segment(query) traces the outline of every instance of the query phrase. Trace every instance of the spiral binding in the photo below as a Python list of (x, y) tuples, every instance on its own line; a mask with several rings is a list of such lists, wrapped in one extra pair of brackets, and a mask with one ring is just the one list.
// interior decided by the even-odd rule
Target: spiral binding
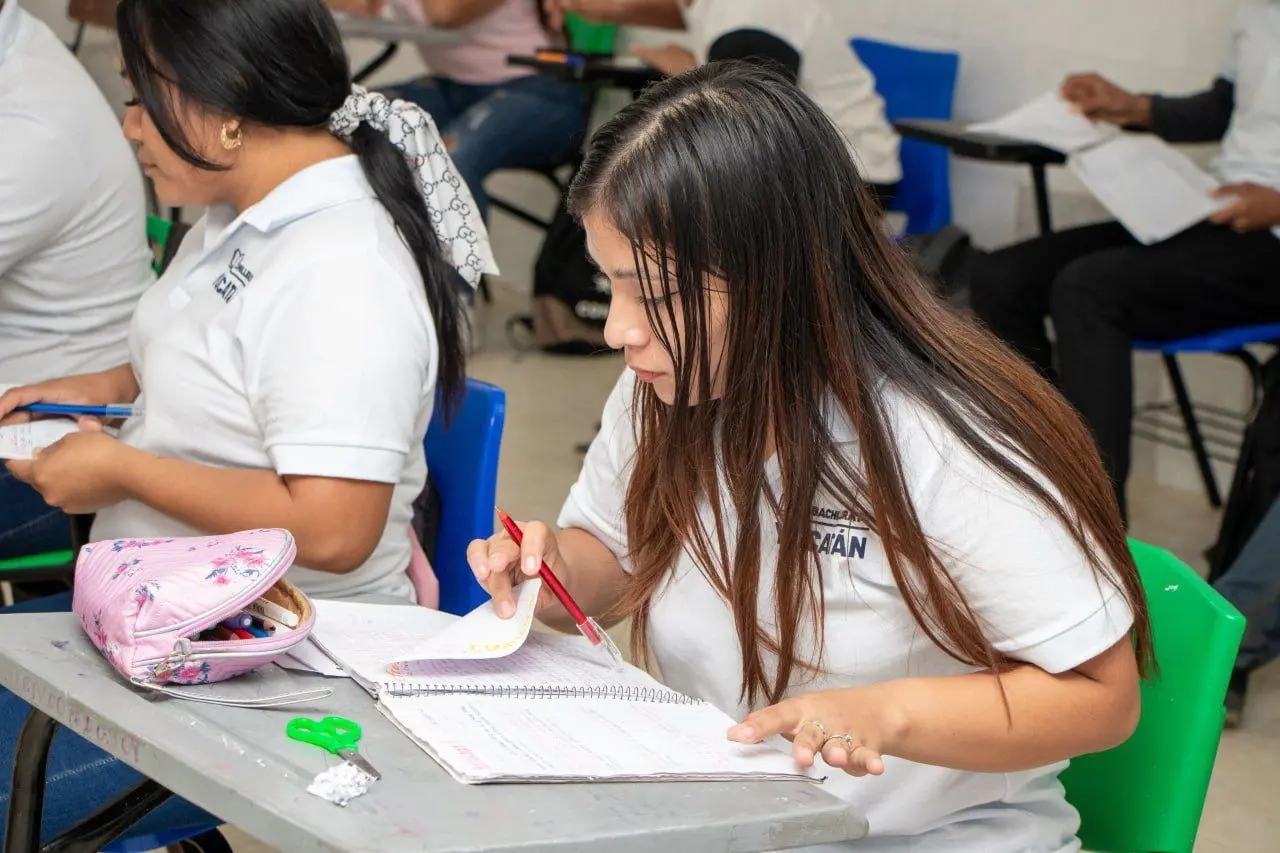
[(428, 695), (462, 694), (479, 695), (515, 699), (544, 699), (563, 698), (613, 700), (682, 705), (693, 705), (702, 704), (699, 700), (671, 690), (625, 685), (591, 686), (538, 686), (496, 685), (471, 682), (458, 684), (420, 684), (412, 685), (385, 683), (379, 686), (381, 691), (390, 696), (400, 698)]

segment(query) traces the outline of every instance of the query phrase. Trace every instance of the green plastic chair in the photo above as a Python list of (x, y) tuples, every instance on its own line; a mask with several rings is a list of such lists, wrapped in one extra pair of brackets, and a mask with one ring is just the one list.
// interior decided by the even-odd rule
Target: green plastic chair
[[(16, 581), (42, 579), (53, 576), (70, 574), (74, 567), (76, 551), (69, 549), (5, 559), (0, 559), (0, 581)], [(148, 216), (146, 222), (146, 237), (154, 252), (153, 269), (158, 275), (161, 271), (162, 261), (173, 223), (160, 217)]]
[(1128, 741), (1115, 749), (1074, 759), (1061, 777), (1068, 799), (1081, 814), (1080, 837), (1085, 849), (1094, 853), (1192, 853), (1223, 727), (1225, 693), (1245, 628), (1244, 617), (1183, 562), (1167, 551), (1131, 539), (1130, 544), (1148, 600), (1159, 671), (1157, 679), (1141, 684), (1142, 711), (1138, 728)]

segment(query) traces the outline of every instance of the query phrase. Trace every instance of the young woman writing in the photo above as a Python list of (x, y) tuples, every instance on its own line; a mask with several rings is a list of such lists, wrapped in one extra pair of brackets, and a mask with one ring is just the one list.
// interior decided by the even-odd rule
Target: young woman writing
[[(528, 522), (520, 549), (503, 535), (471, 545), (470, 564), (503, 613), (512, 612), (511, 588), (545, 560), (589, 613), (632, 618), (634, 650), (650, 651), (669, 685), (740, 715), (729, 737), (746, 743), (784, 736), (801, 766), (820, 760), (837, 770), (827, 787), (868, 815), (873, 836), (858, 851), (1071, 851), (1079, 821), (1056, 778), (1064, 760), (1125, 741), (1139, 718), (1139, 677), (1152, 663), (1145, 602), (1114, 499), (1086, 428), (1053, 389), (985, 332), (941, 306), (884, 232), (842, 137), (813, 101), (778, 76), (732, 63), (700, 69), (651, 88), (597, 133), (571, 193), (593, 257), (613, 286), (606, 336), (630, 366), (604, 408), (603, 424), (555, 529)], [(539, 612), (550, 625), (573, 629), (552, 599)]]

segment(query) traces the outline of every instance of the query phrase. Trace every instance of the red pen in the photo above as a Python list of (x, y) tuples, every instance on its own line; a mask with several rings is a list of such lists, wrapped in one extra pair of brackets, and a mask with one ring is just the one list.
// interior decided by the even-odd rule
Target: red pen
[[(592, 645), (605, 651), (616, 665), (622, 661), (621, 653), (611, 639), (597, 623), (582, 610), (551, 570), (544, 560), (540, 566), (539, 575), (571, 616), (580, 631)], [(507, 533), (518, 546), (522, 544), (523, 534), (517, 524), (502, 509), (497, 509), (497, 515)]]

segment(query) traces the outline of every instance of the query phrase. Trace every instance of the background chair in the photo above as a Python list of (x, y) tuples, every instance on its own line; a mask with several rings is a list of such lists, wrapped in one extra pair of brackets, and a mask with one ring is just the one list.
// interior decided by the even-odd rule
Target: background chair
[(452, 424), (445, 426), (442, 410), (438, 407), (425, 437), (426, 455), (432, 482), (439, 493), (441, 514), (432, 560), (440, 591), (439, 610), (462, 616), (489, 599), (488, 593), (476, 582), (466, 560), (466, 550), (472, 540), (487, 538), (493, 534), (499, 454), (505, 417), (505, 392), (497, 387), (469, 379), (463, 403)]
[(1194, 843), (1224, 722), (1224, 695), (1246, 624), (1240, 613), (1185, 564), (1167, 551), (1132, 540), (1129, 545), (1138, 567), (1149, 604), (1159, 675), (1152, 681), (1142, 683), (1142, 715), (1136, 731), (1126, 743), (1111, 750), (1074, 759), (1061, 776), (1069, 801), (1079, 810), (1082, 820), (1080, 836), (1085, 848), (1096, 853), (1191, 853)]
[[(1261, 363), (1246, 347), (1259, 344), (1280, 345), (1280, 323), (1228, 329), (1203, 335), (1166, 342), (1134, 342), (1135, 350), (1161, 353), (1174, 394), (1174, 401), (1148, 404), (1135, 411), (1135, 434), (1168, 445), (1190, 450), (1195, 458), (1209, 502), (1214, 508), (1222, 506), (1222, 497), (1211, 464), (1212, 458), (1231, 463), (1236, 462), (1241, 432), (1261, 405), (1263, 388)], [(1188, 353), (1213, 353), (1235, 358), (1245, 366), (1251, 381), (1251, 406), (1243, 418), (1240, 413), (1207, 404), (1192, 404), (1177, 357)], [(1176, 405), (1186, 436), (1186, 444), (1181, 443), (1167, 435), (1167, 420)]]
[[(953, 102), (959, 64), (958, 53), (923, 50), (865, 38), (856, 38), (851, 41), (852, 49), (875, 77), (876, 89), (885, 102), (886, 118), (891, 122), (907, 119), (949, 120), (952, 116)], [(903, 175), (890, 209), (907, 216), (906, 233), (910, 235), (936, 232), (952, 221), (948, 151), (942, 147), (906, 138), (901, 140), (900, 155)]]

